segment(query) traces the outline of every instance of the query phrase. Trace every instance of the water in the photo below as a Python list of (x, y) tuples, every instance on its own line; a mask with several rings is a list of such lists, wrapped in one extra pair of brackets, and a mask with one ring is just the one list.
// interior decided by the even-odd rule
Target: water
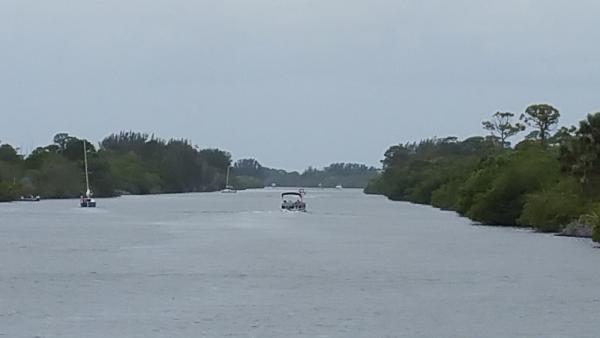
[(465, 219), (426, 207), (392, 202), (352, 190), (310, 190), (307, 196), (308, 214), (279, 212), (279, 191), (269, 189), (228, 194), (193, 194), (99, 199), (98, 209), (80, 209), (77, 200), (0, 204), (0, 337), (449, 337), (599, 337), (600, 320), (600, 252), (589, 240), (560, 238), (522, 230), (474, 226)]

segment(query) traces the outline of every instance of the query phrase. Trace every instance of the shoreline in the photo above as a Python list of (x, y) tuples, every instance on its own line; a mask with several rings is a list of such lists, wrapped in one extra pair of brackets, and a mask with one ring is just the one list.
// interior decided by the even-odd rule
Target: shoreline
[[(394, 200), (389, 198), (383, 194), (378, 194), (363, 192), (364, 194), (369, 195), (380, 196), (386, 198), (388, 201), (396, 203), (404, 203), (417, 206), (425, 206), (440, 211), (453, 213), (459, 217), (469, 220), (473, 226), (500, 228), (511, 228), (515, 229), (528, 230), (533, 233), (546, 234), (552, 235), (558, 237), (592, 239), (592, 226), (576, 222), (566, 225), (564, 229), (558, 232), (547, 232), (541, 231), (532, 226), (507, 225), (497, 224), (487, 224), (476, 221), (454, 210), (445, 209), (434, 206), (430, 204), (424, 204), (400, 200)], [(594, 246), (599, 248), (600, 246)]]
[[(164, 192), (141, 194), (136, 194), (124, 192), (110, 196), (93, 196), (94, 198), (101, 199), (111, 199), (126, 196), (145, 196), (168, 195), (193, 194), (198, 193), (216, 193), (222, 190), (209, 190), (207, 191), (198, 191), (176, 192)], [(276, 187), (267, 186), (260, 188), (245, 188), (235, 189), (239, 192), (241, 191), (256, 190), (279, 189), (288, 189), (292, 190), (307, 189), (338, 190), (334, 187), (310, 187), (288, 186), (278, 186)], [(13, 203), (17, 202), (30, 203), (35, 203), (47, 200), (62, 200), (79, 199), (81, 196), (55, 197), (44, 197), (40, 196), (40, 201), (23, 201), (18, 198), (11, 200), (0, 201), (0, 204), (5, 203)], [(352, 188), (343, 188), (346, 190), (363, 190), (365, 187)]]

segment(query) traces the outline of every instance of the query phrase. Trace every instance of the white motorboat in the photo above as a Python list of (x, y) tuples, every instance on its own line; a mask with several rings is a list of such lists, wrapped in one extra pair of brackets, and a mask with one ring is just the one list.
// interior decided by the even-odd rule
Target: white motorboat
[(30, 195), (26, 196), (21, 196), (19, 200), (19, 201), (28, 202), (39, 202), (41, 199), (39, 195)]
[(293, 211), (299, 211), (303, 212), (306, 211), (306, 204), (303, 199), (303, 195), (298, 192), (286, 192), (281, 194), (282, 200), (282, 204), (281, 206), (282, 210)]

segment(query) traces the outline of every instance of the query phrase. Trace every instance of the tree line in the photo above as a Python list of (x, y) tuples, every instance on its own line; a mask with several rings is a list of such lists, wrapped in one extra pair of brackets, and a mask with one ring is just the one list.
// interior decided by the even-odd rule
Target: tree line
[[(453, 137), (425, 139), (417, 143), (398, 144), (390, 147), (384, 154), (382, 174), (369, 182), (365, 192), (384, 195), (393, 200), (427, 204), (447, 210), (452, 210), (483, 224), (533, 227), (542, 232), (570, 232), (575, 231), (590, 232), (595, 241), (600, 241), (600, 113), (590, 114), (575, 127), (558, 127), (560, 113), (558, 109), (548, 104), (529, 105), (520, 116), (510, 112), (498, 112), (481, 124), (490, 135), (471, 137), (463, 140)], [(528, 129), (529, 133), (513, 147), (509, 140)]]
[(371, 179), (377, 175), (377, 169), (358, 164), (337, 163), (320, 170), (310, 168), (301, 173), (263, 167), (256, 159), (241, 159), (232, 166), (231, 154), (218, 149), (201, 149), (184, 139), (165, 140), (148, 134), (129, 131), (112, 134), (105, 138), (96, 146), (89, 141), (64, 133), (57, 134), (50, 145), (39, 147), (26, 156), (19, 154), (16, 148), (8, 144), (0, 144), (0, 201), (12, 201), (28, 195), (39, 195), (44, 198), (71, 198), (80, 196), (85, 192), (84, 147), (85, 142), (91, 188), (96, 197), (108, 197), (126, 194), (145, 194), (217, 191), (225, 187), (227, 168), (231, 167), (230, 183), (238, 189), (261, 188), (275, 184), (279, 186), (332, 187), (341, 184), (347, 187), (364, 188)]
[(259, 187), (270, 186), (274, 184), (278, 186), (297, 187), (316, 187), (331, 188), (340, 185), (347, 188), (362, 188), (366, 187), (370, 180), (376, 177), (380, 171), (376, 168), (367, 166), (363, 164), (349, 163), (334, 163), (322, 169), (318, 169), (310, 167), (302, 172), (293, 171), (289, 172), (284, 170), (264, 167), (255, 159), (243, 159), (236, 161), (233, 167), (233, 173), (235, 173), (238, 186), (243, 187)]
[(85, 189), (84, 156), (84, 141), (86, 145), (91, 187), (96, 196), (104, 197), (122, 194), (139, 194), (214, 191), (222, 188), (227, 167), (231, 164), (231, 154), (218, 149), (199, 149), (186, 140), (182, 139), (164, 140), (147, 134), (132, 132), (122, 132), (106, 137), (97, 147), (88, 141), (63, 133), (57, 134), (50, 145), (36, 148), (27, 156), (19, 155), (15, 148), (7, 144), (0, 145), (0, 201), (8, 201), (17, 199), (23, 195), (40, 195), (45, 198), (67, 198), (80, 196)]

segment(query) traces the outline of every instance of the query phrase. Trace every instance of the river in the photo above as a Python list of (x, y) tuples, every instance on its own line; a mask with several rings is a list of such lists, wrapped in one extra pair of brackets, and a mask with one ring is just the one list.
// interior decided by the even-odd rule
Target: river
[(144, 337), (454, 337), (458, 338), (507, 337), (600, 337), (600, 251), (589, 240), (562, 238), (521, 229), (475, 226), (469, 220), (428, 207), (392, 202), (377, 196), (367, 196), (356, 190), (309, 190), (306, 199), (309, 213), (280, 212), (280, 190), (267, 189), (227, 194), (221, 193), (137, 196), (98, 200), (98, 209), (79, 209), (77, 200), (55, 200), (0, 204), (0, 337)]

